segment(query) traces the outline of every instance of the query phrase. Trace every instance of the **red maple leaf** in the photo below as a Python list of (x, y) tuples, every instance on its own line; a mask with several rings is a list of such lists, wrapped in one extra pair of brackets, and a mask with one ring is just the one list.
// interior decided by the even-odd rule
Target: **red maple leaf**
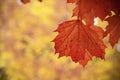
[(93, 57), (91, 56), (101, 57), (99, 58), (104, 59), (105, 53), (105, 49), (106, 47), (102, 40), (103, 38), (103, 33), (104, 33), (102, 29), (96, 26), (92, 25), (85, 25), (79, 20), (70, 20), (72, 21), (67, 21), (59, 25), (57, 30), (55, 31), (59, 32), (59, 34), (53, 41), (55, 42), (55, 46), (56, 52), (54, 53), (59, 53), (59, 57), (66, 56), (71, 56), (72, 60), (75, 62), (80, 62), (83, 66), (87, 64), (87, 62)]
[(119, 15), (115, 15), (106, 19), (109, 23), (110, 24), (106, 27), (105, 36), (108, 34), (110, 34), (110, 38), (109, 41), (112, 47), (116, 44), (114, 43), (117, 43), (120, 37), (120, 16)]
[(80, 16), (81, 18), (85, 15), (84, 14), (90, 13), (88, 12), (93, 11), (94, 12), (94, 16), (97, 17), (101, 18), (102, 20), (106, 18), (105, 17), (108, 15), (112, 15), (110, 14), (112, 10), (113, 11), (117, 13), (120, 13), (120, 0), (100, 0), (102, 1), (96, 0), (68, 0), (69, 2), (74, 3), (76, 2), (76, 6), (73, 10), (73, 16)]

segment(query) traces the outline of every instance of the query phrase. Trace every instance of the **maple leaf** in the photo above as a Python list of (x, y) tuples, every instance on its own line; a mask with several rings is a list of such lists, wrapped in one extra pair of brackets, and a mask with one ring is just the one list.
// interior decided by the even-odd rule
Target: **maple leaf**
[(108, 18), (105, 20), (109, 22), (109, 24), (106, 28), (106, 30), (104, 36), (107, 36), (105, 35), (110, 34), (110, 38), (109, 41), (112, 47), (116, 44), (114, 43), (117, 43), (120, 37), (120, 16), (119, 15), (115, 15), (113, 16)]
[[(73, 10), (73, 16), (78, 16), (82, 18), (84, 15), (85, 14), (86, 14), (92, 11), (94, 12), (94, 16), (97, 17), (101, 18), (103, 21), (107, 15), (111, 15), (111, 11), (119, 12), (120, 14), (120, 0), (100, 0), (102, 1), (96, 0), (76, 0), (75, 3), (76, 1), (76, 6)], [(71, 0), (69, 1), (73, 2)]]
[(55, 46), (56, 52), (54, 53), (59, 53), (59, 57), (66, 56), (71, 56), (71, 57), (74, 62), (78, 62), (84, 66), (88, 63), (87, 62), (92, 58), (92, 56), (100, 57), (98, 58), (104, 59), (105, 53), (105, 49), (106, 47), (102, 40), (103, 39), (103, 35), (104, 31), (100, 28), (93, 25), (85, 25), (79, 20), (70, 20), (72, 21), (67, 21), (59, 25), (57, 30), (55, 31), (59, 33), (59, 34), (53, 41), (55, 42)]

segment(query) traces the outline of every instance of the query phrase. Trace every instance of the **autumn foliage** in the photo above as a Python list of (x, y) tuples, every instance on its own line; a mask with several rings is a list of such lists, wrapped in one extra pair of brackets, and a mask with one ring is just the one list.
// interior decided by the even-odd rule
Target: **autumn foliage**
[[(120, 37), (120, 0), (67, 0), (67, 3), (71, 3), (76, 5), (74, 9), (73, 8), (73, 13), (72, 17), (76, 17), (76, 19), (72, 20), (64, 21), (66, 22), (61, 23), (55, 31), (59, 33), (55, 39), (53, 41), (55, 44), (55, 53), (59, 53), (59, 57), (66, 56), (70, 56), (74, 62), (78, 62), (84, 66), (86, 65), (88, 61), (92, 59), (93, 56), (98, 57), (102, 59), (105, 59), (105, 53), (106, 45), (103, 40), (108, 34), (110, 34), (109, 39), (110, 37), (109, 41), (112, 47), (117, 43)], [(94, 19), (97, 17), (104, 21), (108, 21), (108, 26), (106, 26), (106, 30), (105, 31), (99, 26), (94, 25)], [(22, 0), (23, 3), (26, 3), (30, 1), (31, 0)], [(115, 13), (114, 15), (111, 13)]]

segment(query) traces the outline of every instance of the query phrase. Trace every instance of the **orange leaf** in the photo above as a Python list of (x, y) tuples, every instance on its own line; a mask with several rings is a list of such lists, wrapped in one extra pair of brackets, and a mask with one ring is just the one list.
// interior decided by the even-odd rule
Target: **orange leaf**
[(55, 31), (60, 33), (59, 34), (53, 41), (55, 42), (55, 46), (56, 52), (54, 53), (59, 53), (59, 57), (66, 56), (71, 56), (72, 60), (75, 62), (80, 62), (83, 66), (87, 64), (87, 63), (92, 57), (93, 56), (100, 57), (98, 58), (104, 59), (105, 53), (105, 49), (106, 47), (102, 40), (103, 38), (103, 33), (104, 33), (102, 29), (98, 27), (93, 25), (89, 26), (85, 25), (79, 20), (70, 20), (72, 21), (67, 21), (59, 25), (57, 30)]

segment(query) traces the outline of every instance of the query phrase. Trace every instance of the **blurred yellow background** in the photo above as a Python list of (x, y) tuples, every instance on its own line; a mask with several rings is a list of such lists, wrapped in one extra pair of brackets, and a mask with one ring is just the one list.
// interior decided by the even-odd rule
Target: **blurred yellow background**
[[(53, 32), (57, 27), (59, 23), (71, 19), (72, 11), (74, 5), (66, 3), (66, 0), (43, 0), (43, 2), (39, 2), (36, 0), (31, 0), (31, 2), (26, 4), (25, 5), (20, 2), (20, 0), (0, 0), (0, 80), (120, 80), (120, 42), (112, 49), (108, 42), (108, 37), (104, 40), (108, 47), (106, 51), (105, 61), (97, 58), (93, 58), (93, 60), (88, 63), (84, 69), (80, 64), (76, 63), (73, 62), (70, 57), (63, 57), (59, 59), (57, 58), (58, 54), (54, 55), (54, 43), (50, 42), (54, 39), (53, 38), (58, 34)], [(105, 27), (106, 22), (102, 22), (98, 19), (98, 25)]]

